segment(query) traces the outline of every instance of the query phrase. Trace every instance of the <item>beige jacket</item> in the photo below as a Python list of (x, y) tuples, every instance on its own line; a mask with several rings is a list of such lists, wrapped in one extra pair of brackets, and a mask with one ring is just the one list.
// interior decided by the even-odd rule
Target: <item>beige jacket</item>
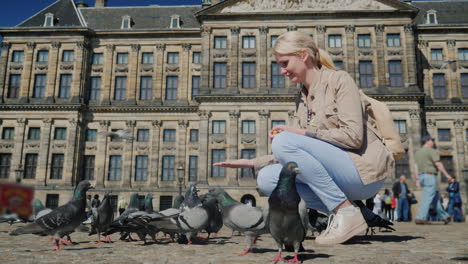
[[(354, 80), (345, 71), (334, 71), (322, 66), (318, 79), (312, 87), (310, 87), (307, 96), (302, 90), (296, 102), (296, 109), (294, 122), (291, 126), (306, 129), (306, 135), (328, 142), (341, 148), (348, 152), (356, 167), (364, 184), (369, 184), (385, 178), (392, 174), (394, 165), (393, 156), (367, 126), (376, 127), (375, 121), (368, 116), (366, 110), (370, 105), (360, 94)], [(269, 155), (254, 159), (254, 167), (256, 174), (262, 168), (276, 162), (273, 156)]]

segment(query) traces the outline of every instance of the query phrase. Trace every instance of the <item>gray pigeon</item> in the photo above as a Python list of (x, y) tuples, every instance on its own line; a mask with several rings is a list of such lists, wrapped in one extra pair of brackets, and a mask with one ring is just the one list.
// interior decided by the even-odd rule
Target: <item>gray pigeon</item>
[(174, 202), (172, 208), (174, 208), (179, 209), (184, 199), (184, 196), (182, 195), (178, 195), (174, 200)]
[[(221, 210), (220, 206), (217, 200), (215, 199), (211, 199), (210, 201), (209, 197), (205, 197), (202, 202), (204, 205), (208, 204), (207, 209), (210, 211), (209, 214), (210, 216), (208, 225), (205, 230), (208, 234), (206, 239), (208, 240), (210, 237), (211, 233), (218, 233), (219, 231), (223, 226), (223, 222)], [(210, 203), (215, 203), (213, 204), (209, 204)]]
[(98, 133), (98, 134), (113, 138), (120, 139), (125, 139), (129, 141), (133, 141), (135, 137), (131, 136), (131, 131), (129, 130), (117, 130), (115, 131), (108, 132), (106, 131), (102, 131)]
[[(102, 201), (98, 208), (92, 208), (92, 218), (91, 225), (92, 227), (89, 235), (98, 234), (98, 241), (95, 243), (103, 243), (100, 238), (102, 232), (106, 232), (113, 220), (114, 212), (112, 206), (110, 202), (110, 191), (106, 192)], [(106, 234), (106, 241), (111, 242), (110, 236)]]
[(223, 218), (223, 224), (235, 231), (243, 232), (246, 238), (247, 245), (243, 252), (239, 255), (243, 256), (247, 254), (250, 250), (255, 241), (260, 235), (268, 233), (268, 224), (267, 220), (268, 216), (268, 209), (264, 208), (254, 207), (250, 205), (241, 203), (235, 200), (221, 188), (217, 187), (216, 189), (210, 190), (210, 194), (215, 196), (221, 207), (221, 211)]
[(33, 202), (33, 211), (34, 217), (33, 221), (35, 221), (35, 219), (37, 219), (53, 211), (51, 210), (53, 209), (47, 208), (45, 207), (42, 202), (38, 199), (34, 199)]
[(24, 223), (25, 221), (19, 217), (16, 213), (6, 213), (0, 216), (0, 223), (4, 223), (5, 222), (9, 223), (9, 225), (11, 225), (15, 223), (19, 223), (23, 222)]
[(71, 233), (82, 223), (86, 216), (85, 210), (86, 208), (86, 191), (94, 187), (86, 180), (80, 182), (76, 188), (73, 197), (73, 199), (66, 204), (55, 209), (51, 212), (35, 220), (34, 222), (10, 232), (9, 235), (34, 234), (38, 234), (40, 235), (45, 234), (52, 235), (54, 239), (55, 250), (60, 251), (59, 241), (62, 237)]
[(108, 229), (103, 235), (108, 235), (112, 234), (116, 232), (121, 232), (122, 234), (120, 238), (122, 240), (127, 239), (125, 238), (130, 237), (131, 240), (130, 232), (134, 232), (125, 224), (128, 222), (128, 218), (131, 214), (139, 211), (139, 202), (138, 193), (132, 193), (129, 204), (126, 209), (118, 218), (113, 221)]
[(156, 242), (156, 232), (153, 230), (143, 228), (139, 228), (137, 224), (137, 226), (135, 226), (135, 219), (136, 219), (143, 216), (152, 215), (156, 215), (160, 216), (157, 211), (154, 211), (152, 202), (153, 198), (153, 194), (149, 193), (145, 196), (144, 205), (145, 211), (141, 211), (135, 212), (129, 215), (126, 225), (135, 232), (144, 243), (146, 246), (147, 242), (146, 239), (146, 235), (150, 235), (151, 238)]
[(202, 204), (200, 197), (198, 195), (198, 189), (196, 188), (196, 184), (190, 184), (190, 185), (185, 194), (185, 197), (179, 208), (181, 212), (192, 209), (196, 207), (201, 206)]
[(394, 224), (393, 223), (385, 219), (384, 219), (378, 215), (374, 214), (371, 210), (367, 208), (363, 202), (359, 200), (355, 200), (357, 201), (353, 201), (359, 208), (368, 226), (368, 228), (366, 232), (366, 236), (368, 233), (370, 229), (371, 233), (371, 234), (375, 234), (374, 228), (377, 227), (381, 228), (385, 228), (385, 229), (394, 231), (396, 230), (390, 226)]
[(289, 162), (282, 168), (277, 185), (271, 194), (268, 200), (269, 204), (269, 226), (270, 232), (277, 244), (278, 248), (278, 256), (272, 261), (276, 264), (279, 260), (284, 261), (282, 257), (282, 251), (283, 245), (286, 247), (293, 247), (294, 251), (294, 258), (287, 262), (300, 263), (298, 253), (302, 246), (306, 233), (306, 225), (299, 211), (299, 206), (301, 199), (296, 188), (296, 176), (299, 172), (296, 162)]

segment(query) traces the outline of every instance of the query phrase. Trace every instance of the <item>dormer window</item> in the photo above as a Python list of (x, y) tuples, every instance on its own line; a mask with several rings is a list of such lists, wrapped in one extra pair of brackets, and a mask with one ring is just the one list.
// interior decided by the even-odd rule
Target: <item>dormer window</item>
[(427, 19), (426, 23), (429, 24), (438, 24), (436, 10), (430, 10), (428, 11), (427, 12)]
[(130, 16), (126, 16), (122, 17), (122, 22), (121, 29), (131, 29), (132, 27), (132, 20)]
[(54, 15), (51, 13), (47, 13), (45, 16), (44, 27), (53, 27), (54, 25)]
[(171, 23), (170, 28), (180, 28), (180, 16), (178, 15), (172, 15), (171, 18)]

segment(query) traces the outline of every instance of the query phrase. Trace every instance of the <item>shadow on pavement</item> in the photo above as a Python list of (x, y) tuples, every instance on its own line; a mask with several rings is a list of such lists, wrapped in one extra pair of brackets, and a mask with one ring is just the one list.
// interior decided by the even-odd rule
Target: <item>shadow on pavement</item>
[[(299, 253), (299, 259), (302, 261), (304, 261), (312, 259), (325, 258), (329, 258), (334, 255), (322, 254), (304, 254)], [(284, 259), (288, 260), (294, 258), (291, 256), (289, 256)]]
[(378, 242), (402, 242), (417, 239), (424, 239), (424, 237), (418, 236), (409, 236), (389, 235), (375, 235), (371, 236), (357, 236), (348, 241), (342, 244), (350, 245), (353, 244), (369, 244), (373, 241)]

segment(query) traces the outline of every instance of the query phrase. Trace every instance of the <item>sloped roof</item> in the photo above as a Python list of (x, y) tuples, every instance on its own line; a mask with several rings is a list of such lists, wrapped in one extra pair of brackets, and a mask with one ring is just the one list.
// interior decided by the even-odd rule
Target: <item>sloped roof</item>
[(107, 7), (97, 8), (91, 7), (83, 8), (79, 8), (89, 28), (96, 30), (120, 30), (123, 16), (130, 16), (132, 19), (132, 29), (170, 29), (171, 15), (180, 15), (181, 29), (188, 28), (199, 28), (200, 25), (194, 14), (202, 8), (201, 6), (145, 6), (143, 7)]
[(427, 11), (432, 9), (437, 11), (437, 18), (438, 24), (468, 24), (468, 1), (464, 0), (457, 1), (413, 1), (412, 4), (416, 7), (420, 9), (420, 11), (415, 19), (415, 24), (426, 24), (426, 17)]
[(43, 27), (45, 19), (45, 15), (48, 13), (53, 13), (55, 22), (54, 27), (82, 27), (84, 26), (81, 21), (73, 0), (58, 0), (26, 20), (16, 26), (19, 27)]

